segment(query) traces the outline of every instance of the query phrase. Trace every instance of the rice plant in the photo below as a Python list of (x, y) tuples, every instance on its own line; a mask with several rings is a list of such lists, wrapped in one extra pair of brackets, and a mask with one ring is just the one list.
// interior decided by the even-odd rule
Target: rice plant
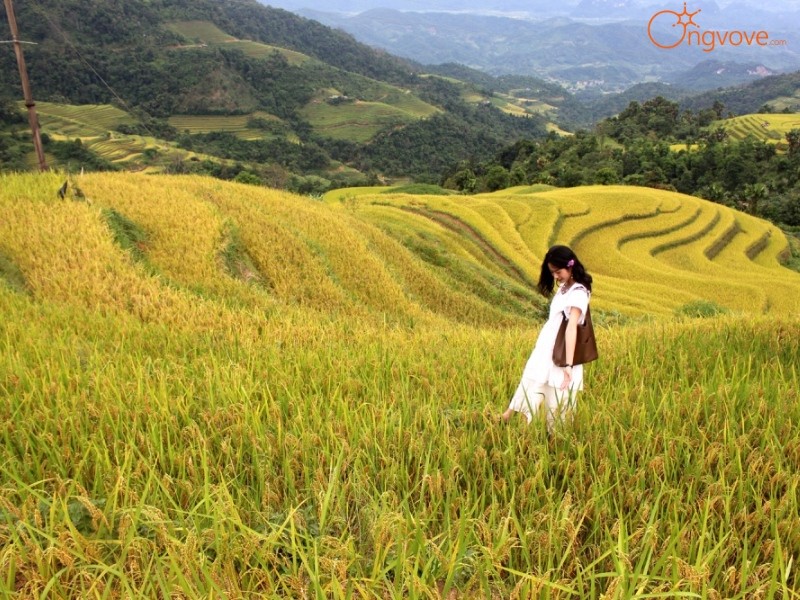
[[(0, 175), (0, 564), (0, 589), (5, 597), (102, 598), (798, 598), (800, 587), (796, 564), (800, 551), (800, 437), (795, 426), (800, 416), (800, 325), (794, 312), (761, 306), (727, 312), (708, 309), (726, 296), (710, 285), (708, 304), (660, 317), (601, 291), (615, 261), (640, 257), (651, 271), (678, 272), (681, 251), (715, 266), (715, 278), (769, 277), (774, 286), (796, 291), (798, 275), (775, 263), (749, 260), (750, 221), (712, 261), (702, 254), (710, 240), (698, 239), (652, 256), (652, 241), (683, 221), (692, 236), (691, 210), (658, 223), (651, 239), (621, 223), (584, 238), (609, 245), (590, 264), (609, 324), (614, 314), (629, 316), (629, 325), (598, 325), (601, 359), (588, 367), (587, 384), (570, 419), (549, 436), (543, 422), (501, 424), (495, 416), (506, 407), (542, 320), (538, 311), (516, 312), (510, 306), (525, 287), (500, 278), (494, 299), (477, 283), (491, 276), (446, 230), (421, 217), (356, 194), (352, 206), (196, 177), (94, 174), (72, 179), (89, 201), (60, 200), (55, 193), (66, 175)], [(554, 224), (553, 205), (576, 218), (603, 207), (606, 221), (630, 209), (594, 202), (592, 188), (581, 198), (550, 191), (540, 213)], [(481, 210), (488, 233), (492, 215), (505, 215), (492, 234), (510, 229), (506, 219), (533, 218), (540, 205), (525, 196)], [(404, 242), (418, 223), (429, 248), (448, 249), (438, 265)], [(228, 261), (245, 260), (258, 277), (246, 277)], [(652, 199), (674, 207), (682, 201), (660, 191)], [(768, 289), (764, 297), (777, 308), (783, 300)], [(406, 203), (428, 203), (428, 197), (407, 197)]]

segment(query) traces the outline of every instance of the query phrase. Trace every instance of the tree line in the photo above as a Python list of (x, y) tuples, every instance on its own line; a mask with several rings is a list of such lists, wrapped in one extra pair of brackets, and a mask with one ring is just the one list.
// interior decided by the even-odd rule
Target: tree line
[(504, 148), (489, 161), (477, 162), (462, 161), (453, 165), (443, 174), (440, 183), (445, 187), (466, 192), (493, 191), (516, 185), (541, 183), (564, 187), (598, 184), (622, 184), (646, 186), (689, 194), (727, 205), (790, 227), (800, 227), (800, 128), (787, 133), (780, 152), (775, 145), (751, 136), (739, 141), (733, 140), (717, 122), (726, 112), (723, 104), (717, 100), (711, 108), (699, 111), (681, 110), (677, 103), (658, 97), (643, 103), (633, 102), (617, 116), (602, 121), (592, 130), (581, 130), (570, 136), (549, 135), (541, 140), (522, 140)]

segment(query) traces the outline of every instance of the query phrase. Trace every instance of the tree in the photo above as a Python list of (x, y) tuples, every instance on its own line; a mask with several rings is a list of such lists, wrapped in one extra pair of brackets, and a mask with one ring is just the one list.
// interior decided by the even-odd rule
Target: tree
[(243, 183), (258, 186), (263, 185), (263, 181), (255, 174), (251, 172), (246, 170), (242, 170), (234, 177), (233, 182)]
[(760, 204), (768, 197), (769, 189), (762, 183), (755, 183), (753, 184), (745, 184), (741, 195), (744, 206), (749, 213), (755, 215), (760, 214)]
[(610, 185), (614, 184), (619, 183), (619, 176), (617, 172), (614, 168), (606, 166), (599, 169), (595, 176), (595, 182), (604, 185)]
[(508, 171), (500, 165), (495, 165), (489, 168), (484, 178), (484, 182), (485, 188), (489, 191), (494, 191), (506, 188), (509, 186), (510, 177)]
[(785, 134), (785, 137), (789, 145), (788, 152), (790, 155), (794, 155), (800, 153), (800, 129), (794, 128)]
[(464, 169), (456, 173), (445, 182), (445, 187), (462, 191), (466, 193), (473, 193), (477, 186), (477, 178), (473, 171), (469, 169)]

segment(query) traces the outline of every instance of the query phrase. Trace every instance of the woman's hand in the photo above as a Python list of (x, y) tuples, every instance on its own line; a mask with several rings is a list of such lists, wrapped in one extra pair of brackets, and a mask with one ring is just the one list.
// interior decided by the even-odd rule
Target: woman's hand
[(572, 367), (566, 367), (563, 369), (564, 375), (560, 389), (561, 391), (565, 391), (569, 389), (571, 385), (572, 381)]

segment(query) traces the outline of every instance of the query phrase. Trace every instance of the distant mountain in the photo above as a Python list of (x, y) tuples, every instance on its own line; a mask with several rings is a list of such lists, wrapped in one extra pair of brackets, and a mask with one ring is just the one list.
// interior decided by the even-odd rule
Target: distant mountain
[(555, 4), (549, 0), (436, 0), (435, 4), (427, 0), (264, 0), (266, 4), (295, 11), (304, 9), (321, 10), (353, 14), (377, 8), (387, 8), (396, 10), (425, 12), (433, 9), (439, 12), (451, 12), (481, 14), (499, 14), (544, 15), (548, 16), (568, 14), (571, 9), (578, 4), (580, 0), (567, 0)]
[[(646, 24), (655, 9), (627, 0), (584, 0), (572, 13), (607, 15), (608, 19), (591, 22), (562, 17), (536, 21), (495, 16), (433, 12), (405, 12), (389, 9), (374, 9), (351, 15), (301, 9), (300, 14), (348, 32), (362, 42), (424, 64), (435, 64), (455, 62), (496, 75), (512, 74), (533, 76), (559, 83), (571, 91), (594, 89), (604, 92), (619, 92), (634, 84), (650, 81), (680, 81), (680, 75), (711, 59), (727, 64), (725, 82), (718, 77), (710, 78), (705, 88), (752, 80), (747, 72), (760, 64), (766, 74), (800, 68), (800, 53), (790, 44), (767, 47), (739, 45), (715, 47), (711, 56), (705, 46), (683, 44), (671, 50), (665, 50), (654, 45), (648, 37)], [(695, 3), (706, 22), (713, 25), (725, 12), (712, 1)], [(770, 39), (788, 39), (795, 34), (774, 33)], [(672, 23), (657, 21), (655, 26), (671, 30)], [(704, 80), (700, 76), (691, 86), (700, 90)]]
[(689, 96), (679, 102), (683, 109), (701, 110), (709, 107), (716, 101), (722, 102), (726, 110), (735, 115), (742, 115), (757, 112), (766, 104), (772, 103), (777, 98), (794, 98), (793, 106), (796, 112), (800, 106), (800, 71), (796, 72), (769, 76), (744, 85), (706, 92)]
[[(646, 24), (655, 12), (666, 9), (680, 12), (682, 8), (682, 0), (565, 0), (561, 2), (552, 2), (548, 0), (437, 0), (433, 2), (426, 0), (263, 0), (265, 4), (293, 11), (313, 11), (332, 12), (350, 16), (376, 9), (389, 9), (408, 12), (439, 12), (465, 14), (503, 16), (538, 21), (561, 16), (588, 22), (603, 22), (633, 20)], [(700, 9), (702, 28), (720, 30), (738, 28), (747, 30), (766, 29), (775, 34), (786, 32), (793, 40), (793, 24), (800, 22), (800, 4), (791, 0), (777, 0), (766, 3), (755, 0), (687, 0), (687, 10), (693, 13)]]
[(660, 96), (671, 101), (679, 101), (690, 96), (691, 92), (680, 87), (659, 82), (651, 82), (634, 85), (622, 92), (615, 94), (606, 94), (586, 93), (578, 94), (576, 98), (581, 103), (585, 122), (595, 124), (602, 120), (616, 115), (622, 111), (633, 101), (641, 103)]
[(710, 60), (698, 64), (691, 70), (665, 77), (665, 81), (685, 89), (700, 91), (736, 86), (758, 80), (768, 76), (778, 74), (762, 64), (758, 63), (743, 64), (739, 63)]

